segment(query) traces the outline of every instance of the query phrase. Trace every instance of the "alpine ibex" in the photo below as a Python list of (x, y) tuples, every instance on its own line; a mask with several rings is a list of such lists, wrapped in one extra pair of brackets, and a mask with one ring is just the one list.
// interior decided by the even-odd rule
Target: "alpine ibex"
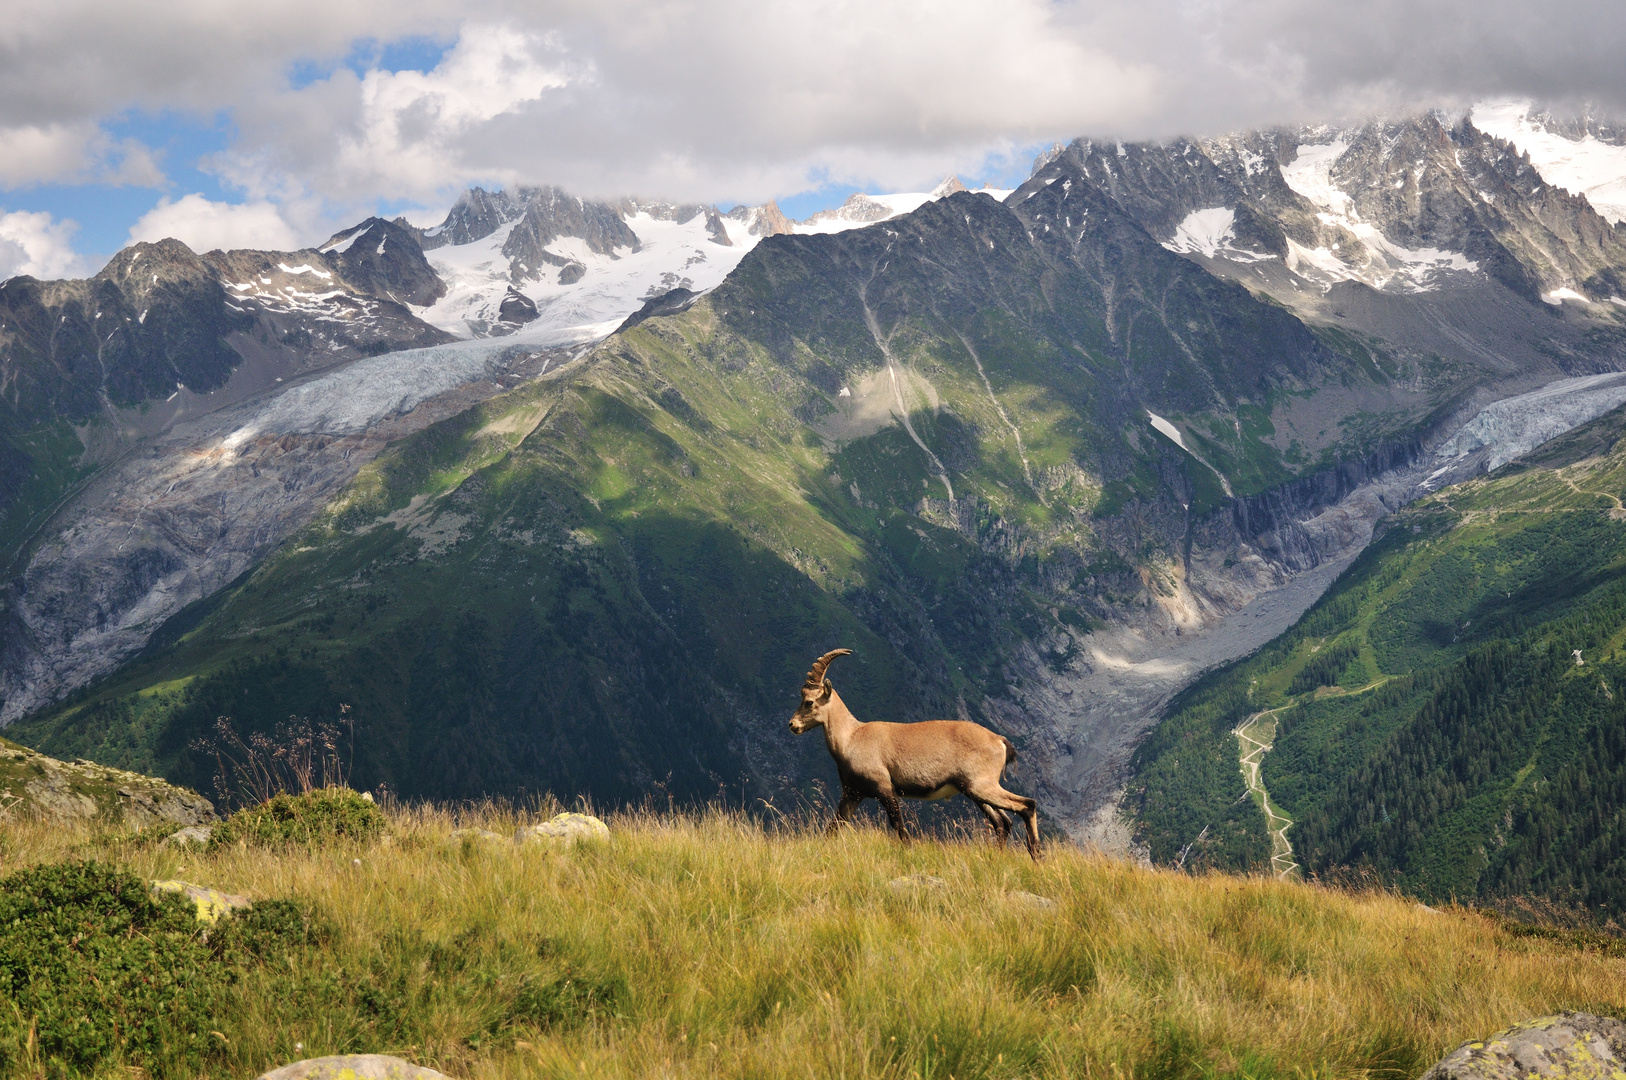
[(1000, 783), (1006, 766), (1017, 758), (1013, 745), (1002, 736), (970, 721), (938, 720), (910, 723), (860, 722), (846, 706), (825, 675), (830, 663), (853, 650), (837, 648), (815, 660), (802, 689), (802, 704), (788, 723), (792, 732), (799, 735), (821, 724), (840, 776), (842, 795), (832, 830), (851, 818), (852, 812), (864, 798), (878, 798), (902, 840), (908, 841), (899, 797), (936, 800), (961, 792), (981, 809), (1002, 845), (1009, 837), (1010, 823), (1006, 810), (1020, 815), (1025, 824), (1029, 854), (1038, 860), (1040, 852), (1035, 800), (1007, 792)]

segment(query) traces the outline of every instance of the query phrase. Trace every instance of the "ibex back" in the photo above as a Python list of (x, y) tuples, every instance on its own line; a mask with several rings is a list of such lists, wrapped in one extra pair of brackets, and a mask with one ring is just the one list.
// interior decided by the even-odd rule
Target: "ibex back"
[(877, 798), (902, 839), (908, 841), (899, 798), (936, 800), (961, 792), (981, 809), (1002, 845), (1008, 838), (1011, 825), (1006, 811), (1021, 815), (1025, 826), (1029, 853), (1037, 860), (1040, 854), (1036, 801), (1004, 790), (1001, 783), (1006, 766), (1017, 758), (1010, 740), (970, 721), (938, 720), (908, 724), (858, 721), (825, 676), (831, 661), (852, 651), (837, 648), (816, 660), (802, 688), (802, 703), (788, 724), (797, 735), (821, 724), (840, 776), (842, 795), (832, 830), (848, 819), (862, 799)]

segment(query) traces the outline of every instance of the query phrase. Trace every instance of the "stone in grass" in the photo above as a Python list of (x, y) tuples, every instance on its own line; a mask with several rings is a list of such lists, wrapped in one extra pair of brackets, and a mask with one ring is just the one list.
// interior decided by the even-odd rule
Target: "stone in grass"
[(1026, 891), (1016, 890), (1009, 894), (1010, 898), (1017, 903), (1040, 910), (1054, 910), (1057, 905), (1052, 899)]
[(153, 892), (180, 894), (195, 906), (197, 921), (212, 925), (231, 910), (250, 907), (251, 903), (247, 897), (231, 894), (178, 880), (154, 880), (152, 887)]
[(1626, 1077), (1626, 1023), (1585, 1013), (1567, 1012), (1525, 1021), (1483, 1040), (1466, 1042), (1427, 1071), (1420, 1080), (1522, 1080), (1540, 1078), (1547, 1080), (1617, 1080)]
[(595, 816), (572, 812), (557, 815), (548, 821), (538, 825), (518, 828), (514, 840), (520, 844), (541, 843), (570, 845), (583, 840), (599, 840), (608, 839), (610, 832), (607, 825)]
[(310, 1059), (292, 1063), (262, 1074), (259, 1080), (449, 1080), (443, 1073), (413, 1064), (392, 1056), (376, 1054), (334, 1056)]
[(163, 845), (181, 847), (194, 844), (206, 846), (213, 832), (212, 826), (191, 826), (182, 829), (170, 835), (163, 841)]

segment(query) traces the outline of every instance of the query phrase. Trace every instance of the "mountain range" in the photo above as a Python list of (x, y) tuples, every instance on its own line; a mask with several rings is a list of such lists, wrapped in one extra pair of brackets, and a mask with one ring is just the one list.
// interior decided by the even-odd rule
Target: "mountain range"
[[(220, 715), (268, 732), (282, 718), (355, 708), (357, 777), (414, 796), (450, 798), (534, 790), (635, 802), (657, 789), (691, 800), (733, 787), (770, 800), (814, 797), (829, 768), (821, 746), (792, 742), (782, 724), (806, 660), (838, 644), (858, 648), (841, 684), (862, 718), (963, 716), (996, 726), (1019, 746), (1017, 777), (1066, 831), (1170, 861), (1257, 865), (1271, 857), (1269, 820), (1248, 802), (1232, 715), (1207, 723), (1201, 784), (1180, 765), (1193, 695), (1245, 668), (1224, 668), (1166, 707), (1198, 674), (1271, 643), (1337, 578), (1341, 590), (1394, 543), (1393, 512), (1417, 496), (1476, 476), (1626, 402), (1626, 238), (1601, 173), (1553, 175), (1551, 139), (1619, 150), (1608, 124), (1484, 106), (1471, 113), (1135, 145), (1081, 139), (1043, 154), (1017, 190), (866, 196), (797, 224), (770, 205), (729, 211), (635, 199), (592, 203), (550, 188), (467, 192), (434, 229), (371, 219), (304, 253), (192, 252), (172, 241), (127, 250), (91, 281), (0, 286), (0, 453), (8, 454), (0, 514), (8, 581), (0, 625), (0, 717), (29, 745), (207, 785), (209, 763), (190, 748)], [(1317, 834), (1317, 870), (1367, 856), (1331, 823)], [(1328, 763), (1327, 785), (1361, 764)], [(1347, 572), (1377, 528), (1386, 539)]]

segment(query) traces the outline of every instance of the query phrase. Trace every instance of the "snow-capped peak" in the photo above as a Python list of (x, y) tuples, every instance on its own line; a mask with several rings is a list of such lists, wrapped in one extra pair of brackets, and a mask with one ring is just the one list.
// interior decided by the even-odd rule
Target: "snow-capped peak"
[(1530, 161), (1545, 182), (1586, 197), (1596, 211), (1612, 224), (1626, 220), (1626, 145), (1600, 139), (1589, 130), (1576, 137), (1556, 131), (1550, 119), (1536, 112), (1529, 101), (1499, 101), (1477, 103), (1471, 113), (1471, 121), (1477, 129), (1512, 144), (1518, 151), (1529, 154)]

